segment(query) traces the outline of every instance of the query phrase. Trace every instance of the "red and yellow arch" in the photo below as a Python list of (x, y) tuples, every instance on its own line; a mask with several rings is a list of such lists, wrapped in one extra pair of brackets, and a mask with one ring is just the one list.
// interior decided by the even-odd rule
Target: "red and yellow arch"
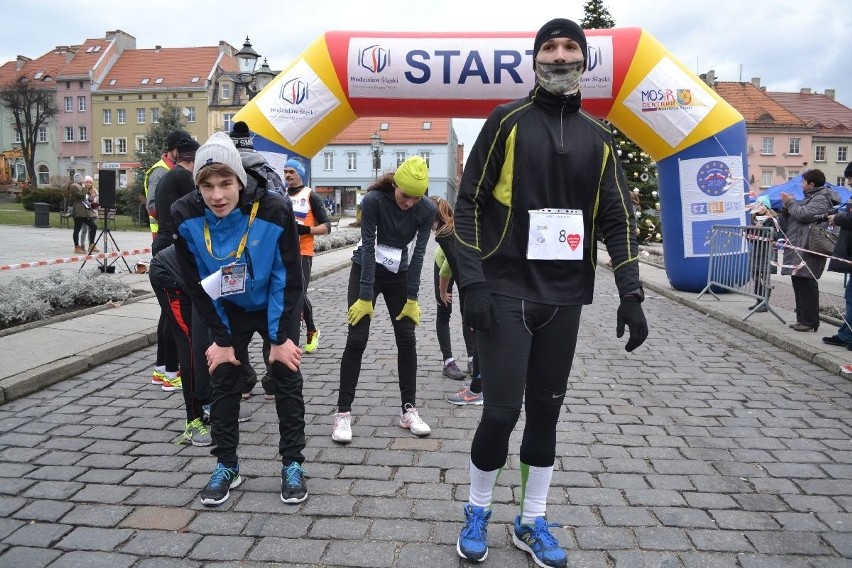
[[(256, 135), (255, 148), (311, 158), (359, 116), (486, 117), (496, 105), (525, 95), (533, 85), (532, 54), (534, 32), (502, 33), (404, 33), (331, 31), (318, 38), (234, 117), (246, 121)], [(700, 291), (706, 283), (708, 249), (705, 236), (712, 224), (745, 224), (745, 125), (742, 116), (665, 49), (649, 32), (639, 28), (588, 30), (587, 71), (583, 79), (583, 107), (589, 113), (613, 123), (655, 159), (658, 165), (666, 270), (673, 288)]]

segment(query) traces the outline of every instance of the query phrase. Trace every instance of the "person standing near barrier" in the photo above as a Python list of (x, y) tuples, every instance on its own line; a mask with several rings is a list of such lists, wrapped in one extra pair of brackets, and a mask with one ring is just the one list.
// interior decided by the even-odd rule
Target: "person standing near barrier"
[(754, 293), (758, 297), (754, 305), (748, 307), (749, 311), (753, 310), (760, 313), (768, 311), (767, 305), (771, 291), (768, 284), (769, 278), (769, 273), (776, 270), (775, 266), (770, 266), (770, 261), (777, 256), (775, 246), (775, 228), (778, 215), (773, 211), (768, 197), (762, 195), (757, 198), (751, 209), (752, 222), (755, 226), (767, 228), (772, 230), (754, 231), (746, 234), (746, 238), (751, 240), (751, 253), (749, 257), (750, 269), (754, 285)]
[(784, 265), (782, 269), (782, 275), (790, 275), (795, 299), (796, 323), (789, 325), (794, 330), (800, 332), (817, 331), (820, 323), (819, 312), (819, 295), (818, 280), (822, 274), (826, 264), (826, 257), (807, 252), (809, 224), (826, 221), (833, 207), (841, 202), (834, 189), (825, 186), (825, 175), (821, 170), (813, 169), (803, 173), (802, 187), (804, 196), (800, 202), (791, 194), (782, 191), (781, 196), (784, 207), (782, 214), (786, 219), (785, 237), (790, 246), (784, 248)]
[[(378, 295), (382, 295), (391, 317), (398, 354), (397, 366), (401, 403), (399, 425), (418, 436), (430, 435), (431, 429), (419, 415), (416, 405), (416, 387), (417, 357), (415, 327), (421, 319), (418, 298), (423, 261), (437, 208), (431, 199), (422, 199), (428, 188), (428, 167), (423, 157), (411, 156), (404, 161), (395, 172), (381, 175), (364, 196), (361, 205), (361, 242), (353, 254), (347, 292), (347, 311), (348, 332), (340, 368), (340, 383), (332, 436), (334, 442), (347, 443), (352, 441), (351, 411), (361, 370), (362, 357), (368, 341), (374, 305)], [(416, 243), (410, 258), (408, 245), (416, 237)]]
[[(630, 336), (625, 349), (632, 352), (646, 340), (649, 331), (641, 305), (644, 295), (639, 276), (639, 263), (633, 206), (613, 142), (610, 128), (581, 111), (580, 79), (586, 68), (587, 41), (581, 26), (567, 19), (554, 19), (538, 30), (532, 52), (536, 83), (527, 97), (498, 106), (487, 119), (473, 147), (463, 173), (455, 213), (455, 232), (459, 242), (459, 283), (465, 296), (464, 323), (477, 329), (478, 355), (483, 378), (484, 411), (471, 446), (469, 499), (464, 508), (465, 523), (456, 542), (458, 555), (472, 561), (483, 561), (488, 553), (487, 527), (497, 476), (507, 461), (510, 437), (525, 405), (526, 421), (520, 448), (521, 504), (512, 532), (514, 545), (530, 554), (538, 566), (567, 567), (568, 557), (550, 531), (546, 516), (546, 503), (556, 456), (556, 427), (564, 400), (578, 336), (582, 306), (593, 301), (597, 240), (602, 237), (610, 256), (620, 301), (616, 319), (616, 337), (622, 337), (627, 324)], [(544, 237), (559, 234), (560, 242)]]
[[(852, 328), (849, 323), (852, 319), (852, 280), (849, 276), (852, 271), (852, 210), (852, 198), (846, 205), (845, 211), (828, 216), (828, 223), (840, 227), (838, 241), (828, 266), (829, 271), (845, 273), (847, 277), (844, 297), (845, 301), (845, 312), (843, 318), (843, 323), (839, 328), (835, 335), (821, 338), (823, 342), (829, 345), (843, 346), (852, 351)], [(844, 174), (848, 186), (852, 189), (852, 161), (845, 168)]]

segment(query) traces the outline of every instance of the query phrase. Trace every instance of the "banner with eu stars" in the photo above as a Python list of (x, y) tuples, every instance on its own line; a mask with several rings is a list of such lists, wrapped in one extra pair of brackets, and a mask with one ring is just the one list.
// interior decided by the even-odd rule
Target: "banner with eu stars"
[(717, 156), (713, 157), (679, 160), (679, 168), (682, 202), (682, 226), (684, 242), (684, 255), (688, 257), (709, 256), (709, 247), (706, 242), (708, 230), (714, 224), (746, 225), (744, 201), (745, 182), (743, 164), (740, 156)]

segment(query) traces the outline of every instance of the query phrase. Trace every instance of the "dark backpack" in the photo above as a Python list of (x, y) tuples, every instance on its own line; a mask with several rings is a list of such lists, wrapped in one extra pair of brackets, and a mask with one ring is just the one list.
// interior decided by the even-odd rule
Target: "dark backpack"
[(245, 168), (247, 174), (255, 179), (260, 187), (265, 187), (268, 191), (282, 195), (287, 195), (285, 184), (278, 173), (267, 164), (265, 163), (260, 165)]

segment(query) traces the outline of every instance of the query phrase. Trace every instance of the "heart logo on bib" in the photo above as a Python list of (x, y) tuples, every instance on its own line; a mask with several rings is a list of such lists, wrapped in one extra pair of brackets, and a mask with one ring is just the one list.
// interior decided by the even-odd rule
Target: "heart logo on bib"
[(577, 246), (581, 243), (581, 236), (578, 234), (568, 234), (566, 237), (566, 241), (572, 250), (576, 250)]

